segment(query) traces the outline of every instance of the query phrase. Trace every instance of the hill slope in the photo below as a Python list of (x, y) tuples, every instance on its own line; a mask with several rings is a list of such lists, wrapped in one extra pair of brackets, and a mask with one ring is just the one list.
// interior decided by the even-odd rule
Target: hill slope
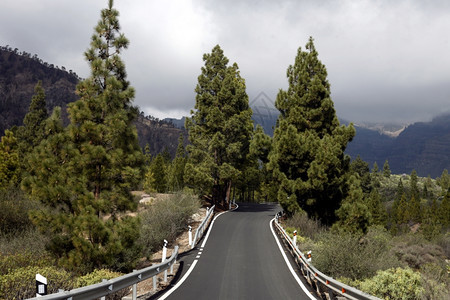
[(60, 106), (64, 109), (67, 104), (77, 99), (75, 92), (75, 88), (79, 78), (71, 71), (67, 72), (64, 67), (60, 68), (42, 61), (35, 56), (31, 57), (29, 53), (20, 53), (16, 50), (4, 47), (0, 48), (0, 133), (3, 134), (4, 130), (13, 126), (21, 125), (24, 117), (28, 110), (31, 99), (34, 92), (34, 88), (38, 81), (41, 80), (46, 93), (47, 107), (49, 111), (56, 106)]
[[(353, 141), (348, 145), (346, 153), (354, 159), (358, 155), (372, 166), (375, 161), (381, 169), (387, 158), (393, 173), (410, 173), (414, 168), (420, 176), (430, 175), (434, 177), (440, 176), (444, 168), (450, 170), (450, 115), (439, 117), (428, 123), (416, 123), (407, 127), (396, 137), (392, 137), (367, 128), (356, 126), (357, 134)], [(0, 47), (0, 134), (3, 135), (4, 130), (15, 125), (21, 125), (24, 117), (27, 112), (36, 83), (41, 80), (47, 96), (47, 105), (50, 112), (56, 105), (65, 108), (67, 104), (77, 99), (75, 88), (79, 78), (73, 71), (66, 71), (64, 67), (59, 68), (45, 62), (35, 56), (7, 47)], [(187, 143), (186, 131), (183, 127), (185, 121), (175, 119), (159, 120), (152, 117), (145, 117), (142, 112), (136, 123), (140, 144), (143, 148), (149, 143), (151, 155), (155, 155), (166, 149), (173, 155), (175, 154), (179, 135), (183, 134)], [(250, 103), (254, 113), (253, 119), (256, 124), (261, 124), (267, 133), (272, 134), (278, 114), (273, 104), (265, 94), (261, 93), (257, 98)]]
[[(28, 53), (20, 52), (16, 49), (12, 49), (8, 47), (0, 47), (0, 136), (3, 135), (5, 129), (22, 125), (23, 119), (27, 112), (34, 92), (34, 87), (40, 79), (46, 94), (47, 109), (50, 113), (55, 106), (61, 106), (64, 114), (67, 104), (78, 99), (75, 93), (76, 85), (80, 79), (76, 74), (71, 71), (66, 71), (64, 67), (60, 68), (42, 61), (36, 55), (32, 56)], [(151, 155), (155, 155), (166, 148), (174, 156), (177, 148), (179, 135), (186, 131), (175, 127), (172, 123), (158, 120), (152, 117), (145, 117), (142, 112), (136, 123), (140, 144), (143, 148), (149, 143)]]

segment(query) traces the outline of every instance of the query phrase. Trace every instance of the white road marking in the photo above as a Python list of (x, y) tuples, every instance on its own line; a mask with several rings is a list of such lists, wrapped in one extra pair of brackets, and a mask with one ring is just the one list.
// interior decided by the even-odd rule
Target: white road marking
[(270, 228), (275, 239), (278, 245), (280, 251), (290, 271), (294, 278), (307, 296), (311, 299), (314, 300), (318, 300), (314, 296), (310, 294), (310, 293), (303, 283), (300, 279), (295, 272), (288, 259), (281, 244), (280, 243), (274, 231), (273, 227), (273, 223), (274, 219), (273, 218), (270, 222)]
[[(200, 256), (201, 255), (198, 255), (188, 270), (182, 278), (175, 285), (162, 296), (158, 300), (163, 300), (170, 296), (173, 292), (181, 286), (181, 285), (188, 277), (191, 273), (195, 267), (197, 263)], [(218, 214), (213, 220), (210, 225), (207, 233), (201, 246), (200, 245), (200, 250), (203, 251), (203, 247), (204, 248), (212, 228), (215, 220), (221, 215), (227, 212), (229, 212), (227, 211)], [(237, 210), (238, 206), (236, 203), (236, 208), (229, 210), (232, 211)], [(197, 254), (201, 254), (201, 251), (200, 253)]]
[(191, 266), (184, 276), (180, 280), (176, 285), (167, 292), (160, 298), (158, 299), (162, 300), (166, 299), (171, 294), (184, 282), (193, 270), (198, 261), (199, 260), (194, 260), (193, 264)]

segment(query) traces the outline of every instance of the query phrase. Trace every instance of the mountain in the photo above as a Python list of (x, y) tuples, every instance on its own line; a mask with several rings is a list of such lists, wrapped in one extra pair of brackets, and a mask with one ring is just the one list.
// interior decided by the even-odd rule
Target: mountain
[[(393, 174), (411, 173), (414, 168), (420, 176), (425, 177), (429, 175), (435, 178), (441, 175), (444, 169), (450, 170), (450, 114), (438, 117), (429, 122), (423, 122), (407, 125), (392, 123), (368, 123), (354, 124), (356, 135), (347, 147), (346, 152), (353, 159), (359, 156), (371, 166), (376, 162), (381, 170), (387, 159)], [(273, 131), (279, 114), (272, 102), (265, 93), (261, 93), (249, 104), (252, 108), (254, 123), (262, 126), (266, 134), (273, 136)], [(164, 119), (182, 129), (184, 125), (184, 117), (182, 120), (174, 119)], [(339, 123), (347, 125), (351, 122), (341, 119)]]
[[(414, 123), (406, 127), (402, 125), (390, 124), (355, 124), (357, 134), (345, 152), (355, 159), (358, 155), (372, 166), (375, 161), (381, 169), (387, 158), (392, 172), (397, 174), (410, 173), (414, 168), (420, 176), (439, 177), (444, 169), (450, 170), (450, 114), (438, 117), (429, 122)], [(66, 107), (68, 103), (76, 100), (75, 87), (80, 79), (73, 71), (44, 62), (34, 55), (7, 47), (0, 47), (0, 134), (2, 135), (5, 129), (21, 125), (24, 117), (27, 112), (36, 83), (41, 80), (47, 96), (47, 105), (49, 112), (56, 106)], [(162, 120), (149, 116), (145, 116), (142, 111), (136, 122), (140, 145), (143, 149), (149, 143), (150, 154), (154, 155), (167, 149), (171, 155), (175, 156), (179, 135), (183, 134), (187, 143), (187, 134), (184, 128), (184, 118), (180, 120), (171, 118)], [(261, 93), (249, 103), (253, 110), (253, 119), (255, 123), (261, 125), (267, 134), (272, 135), (279, 114), (270, 98), (265, 93)], [(340, 120), (345, 125), (348, 121)]]
[(351, 141), (347, 147), (346, 153), (355, 159), (358, 155), (371, 166), (376, 162), (381, 169), (387, 159), (392, 173), (399, 174), (405, 173), (409, 175), (414, 168), (419, 176), (425, 177), (429, 175), (432, 177), (439, 177), (444, 169), (450, 170), (450, 114), (437, 117), (430, 122), (419, 122), (403, 127), (400, 125), (391, 129), (387, 135), (385, 129), (381, 130), (379, 126), (375, 128), (369, 129), (365, 126), (362, 127), (355, 124), (356, 135), (352, 142)]
[[(78, 97), (75, 93), (77, 83), (81, 79), (71, 70), (67, 71), (65, 67), (60, 67), (44, 62), (35, 55), (24, 52), (19, 52), (17, 48), (13, 49), (8, 46), (0, 47), (0, 136), (3, 135), (5, 129), (22, 125), (24, 117), (28, 111), (31, 100), (34, 93), (34, 87), (40, 79), (46, 94), (47, 109), (50, 113), (55, 106), (62, 106), (63, 118), (67, 119), (67, 114), (64, 114), (67, 104), (78, 99)], [(149, 144), (151, 154), (155, 155), (167, 149), (172, 156), (175, 156), (178, 140), (180, 134), (186, 134), (185, 130), (175, 127), (173, 123), (147, 116), (141, 113), (135, 123), (138, 131), (139, 142), (142, 148)]]
[(31, 99), (34, 92), (34, 88), (38, 81), (42, 80), (42, 85), (46, 93), (47, 107), (49, 111), (56, 106), (60, 106), (64, 109), (67, 104), (77, 99), (75, 92), (75, 88), (79, 78), (76, 74), (71, 71), (66, 71), (64, 67), (60, 68), (42, 61), (36, 55), (32, 56), (28, 53), (24, 52), (18, 52), (17, 48), (13, 50), (7, 46), (0, 48), (0, 133), (3, 134), (4, 130), (16, 125), (17, 126), (21, 125), (24, 117), (28, 110)]

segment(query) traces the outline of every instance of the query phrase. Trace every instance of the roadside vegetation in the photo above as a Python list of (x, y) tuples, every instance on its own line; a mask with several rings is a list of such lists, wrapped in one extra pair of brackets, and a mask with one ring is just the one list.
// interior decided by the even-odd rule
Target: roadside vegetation
[[(278, 201), (288, 217), (286, 223), (288, 232), (298, 231), (300, 249), (313, 252), (313, 264), (325, 273), (367, 292), (386, 299), (443, 299), (449, 296), (450, 216), (450, 177), (445, 169), (439, 178), (419, 178), (414, 170), (408, 175), (392, 175), (387, 160), (381, 170), (375, 165), (371, 168), (358, 157), (351, 160), (344, 151), (355, 135), (354, 125), (342, 126), (336, 116), (325, 66), (319, 59), (312, 36), (304, 49), (299, 48), (293, 64), (287, 68), (288, 89), (279, 91), (275, 105), (280, 112), (273, 138), (265, 134), (261, 127), (253, 128), (245, 83), (236, 63), (230, 64), (219, 44), (203, 56), (204, 65), (198, 78), (195, 109), (185, 123), (190, 141), (185, 149), (184, 136), (180, 136), (176, 154), (173, 159), (166, 150), (151, 157), (148, 144), (143, 151), (139, 146), (134, 122), (138, 111), (133, 105), (134, 90), (126, 78), (126, 70), (119, 54), (130, 44), (120, 30), (117, 11), (111, 0), (104, 10), (85, 55), (92, 73), (76, 87), (79, 100), (70, 104), (67, 113), (70, 123), (64, 126), (61, 108), (55, 108), (51, 114), (46, 109), (45, 92), (39, 82), (22, 125), (6, 130), (0, 144), (0, 298), (16, 299), (34, 296), (34, 277), (37, 272), (49, 278), (49, 292), (91, 284), (129, 271), (161, 248), (165, 238), (171, 244), (204, 200), (226, 210), (231, 201)], [(169, 194), (165, 199), (142, 205), (132, 194), (133, 190)]]
[[(30, 222), (23, 224), (17, 221), (21, 219), (28, 220), (27, 214), (33, 209), (37, 209), (36, 204), (24, 196), (16, 198), (18, 194), (24, 195), (20, 190), (15, 190), (11, 188), (8, 192), (4, 193), (0, 201), (1, 220), (2, 230), (0, 234), (0, 299), (22, 299), (32, 297), (36, 294), (35, 277), (37, 272), (47, 278), (49, 283), (48, 292), (53, 293), (61, 289), (67, 290), (100, 282), (104, 279), (110, 279), (124, 274), (111, 269), (97, 268), (90, 272), (74, 272), (72, 268), (65, 268), (49, 250), (49, 237), (41, 232)], [(173, 194), (166, 194), (162, 197), (158, 197), (150, 204), (140, 204), (137, 217), (140, 221), (140, 234), (133, 252), (138, 251), (141, 264), (146, 265), (151, 258), (153, 253), (158, 252), (162, 247), (165, 238), (172, 245), (178, 234), (186, 230), (187, 225), (192, 215), (197, 212), (201, 205), (198, 197), (189, 193), (178, 192)], [(11, 212), (12, 207), (9, 201), (20, 200), (21, 209), (20, 214)], [(120, 299), (129, 292), (122, 291), (106, 299)], [(18, 223), (22, 225), (14, 228), (6, 225)], [(4, 196), (8, 194), (10, 198)]]
[[(371, 221), (366, 231), (356, 230), (343, 230), (337, 226), (325, 227), (316, 220), (310, 218), (304, 213), (297, 213), (285, 221), (286, 231), (292, 233), (296, 229), (299, 249), (303, 252), (312, 251), (312, 264), (323, 272), (343, 282), (384, 299), (446, 299), (450, 293), (450, 210), (448, 203), (450, 195), (448, 182), (450, 178), (446, 169), (438, 179), (417, 177), (414, 171), (409, 175), (396, 175), (379, 171), (374, 167), (370, 173), (367, 164), (358, 158), (351, 163), (355, 171), (357, 166), (364, 166), (364, 172), (357, 176), (366, 183), (366, 203), (370, 207), (375, 193), (381, 205), (372, 216)], [(375, 222), (374, 216), (382, 216), (382, 222)]]

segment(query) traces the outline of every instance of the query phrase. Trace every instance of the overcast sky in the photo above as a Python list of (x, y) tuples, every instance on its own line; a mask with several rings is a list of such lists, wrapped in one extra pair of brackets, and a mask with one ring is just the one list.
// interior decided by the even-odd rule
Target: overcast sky
[[(238, 62), (242, 77), (246, 80), (247, 92), (251, 102), (262, 92), (270, 99), (275, 100), (278, 89), (287, 87), (286, 68), (293, 63), (299, 46), (304, 48), (309, 36), (313, 36), (321, 60), (327, 68), (332, 96), (338, 116), (353, 121), (393, 121), (406, 122), (427, 121), (437, 114), (450, 113), (450, 0), (434, 0), (396, 1), (389, 0), (345, 1), (316, 1), (198, 0), (115, 0), (115, 8), (119, 9), (122, 32), (130, 39), (130, 48), (123, 53), (129, 79), (136, 90), (135, 102), (145, 113), (159, 118), (187, 116), (196, 103), (194, 89), (203, 63), (202, 56), (216, 45), (220, 45), (231, 62)], [(99, 19), (101, 9), (107, 6), (107, 0), (0, 0), (0, 44), (38, 55), (43, 60), (72, 70), (82, 77), (89, 76), (88, 65), (82, 53), (88, 48), (93, 30)]]

